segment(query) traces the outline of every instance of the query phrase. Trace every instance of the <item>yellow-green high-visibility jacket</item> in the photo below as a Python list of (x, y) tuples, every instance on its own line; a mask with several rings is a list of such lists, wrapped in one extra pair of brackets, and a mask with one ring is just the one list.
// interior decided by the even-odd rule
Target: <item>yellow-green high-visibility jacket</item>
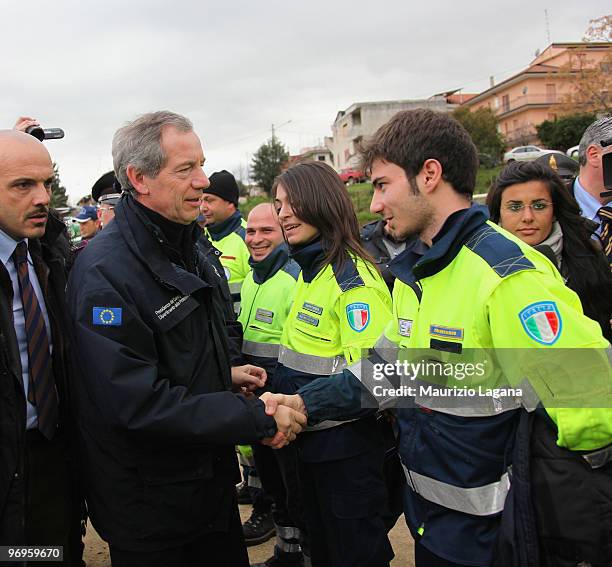
[[(365, 351), (373, 345), (391, 317), (391, 299), (387, 286), (377, 270), (359, 258), (353, 258), (340, 270), (328, 265), (319, 270), (320, 262), (324, 254), (320, 242), (316, 241), (296, 252), (292, 251), (292, 256), (300, 265), (302, 270), (297, 283), (293, 305), (284, 327), (275, 379), (276, 388), (285, 393), (292, 393), (315, 378), (334, 374), (360, 359)], [(318, 429), (338, 429), (333, 440), (330, 433), (329, 444), (320, 439), (318, 444), (302, 435), (302, 457), (306, 460), (324, 460), (351, 456), (363, 451), (372, 440), (366, 438), (370, 433), (355, 433), (350, 427), (335, 427), (341, 423), (329, 421), (318, 425)], [(329, 432), (318, 431), (317, 436)]]
[(250, 271), (250, 267), (248, 262), (250, 255), (244, 240), (246, 233), (246, 222), (241, 216), (240, 212), (236, 211), (233, 215), (224, 221), (206, 227), (207, 235), (221, 253), (220, 261), (224, 269), (231, 293), (235, 302), (235, 307), (239, 307), (240, 293), (243, 280)]
[(292, 304), (300, 269), (298, 264), (289, 258), (288, 249), (284, 243), (276, 248), (263, 260), (259, 262), (249, 261), (253, 268), (244, 280), (241, 292), (241, 310), (238, 318), (243, 328), (242, 352), (248, 362), (264, 367), (268, 373), (268, 381), (270, 381), (277, 361), (283, 329)]
[[(393, 316), (369, 360), (346, 371), (345, 375), (322, 379), (300, 388), (311, 422), (361, 415), (364, 388), (373, 394), (379, 407), (396, 407), (400, 454), (410, 489), (405, 500), (405, 515), (412, 533), (432, 552), (455, 563), (486, 566), (491, 563), (501, 515), (508, 489), (518, 411), (523, 405), (531, 409), (540, 400), (557, 427), (559, 445), (576, 450), (593, 450), (612, 443), (611, 375), (606, 342), (597, 323), (583, 316), (578, 296), (566, 286), (556, 269), (543, 255), (490, 222), (485, 208), (476, 206), (451, 215), (426, 254), (420, 258), (408, 251), (389, 265), (396, 279), (393, 296)], [(435, 371), (391, 369), (372, 379), (372, 371), (397, 362), (418, 362), (425, 349)], [(398, 374), (402, 385), (416, 387), (410, 394), (398, 388)], [(482, 377), (475, 372), (478, 363), (484, 364)], [(475, 389), (474, 396), (465, 391), (464, 386)], [(349, 371), (356, 379), (347, 384)], [(450, 368), (448, 375), (438, 370)]]

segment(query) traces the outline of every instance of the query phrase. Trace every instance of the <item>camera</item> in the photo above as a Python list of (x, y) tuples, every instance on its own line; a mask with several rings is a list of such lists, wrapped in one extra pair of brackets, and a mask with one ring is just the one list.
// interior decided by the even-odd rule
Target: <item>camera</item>
[(60, 128), (47, 128), (43, 129), (40, 125), (33, 125), (26, 128), (25, 133), (29, 134), (33, 136), (42, 142), (43, 140), (56, 139), (60, 139), (64, 137), (64, 131)]

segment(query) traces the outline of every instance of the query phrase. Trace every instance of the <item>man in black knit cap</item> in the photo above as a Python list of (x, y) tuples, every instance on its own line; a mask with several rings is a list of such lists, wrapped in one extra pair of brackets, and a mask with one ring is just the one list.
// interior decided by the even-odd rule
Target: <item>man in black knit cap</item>
[(225, 271), (235, 303), (235, 311), (239, 311), (240, 290), (244, 279), (251, 269), (248, 263), (250, 255), (245, 243), (246, 223), (238, 209), (239, 190), (234, 176), (225, 169), (210, 175), (210, 185), (205, 189), (201, 209), (206, 221), (206, 228), (207, 234), (214, 245), (222, 254), (220, 259)]

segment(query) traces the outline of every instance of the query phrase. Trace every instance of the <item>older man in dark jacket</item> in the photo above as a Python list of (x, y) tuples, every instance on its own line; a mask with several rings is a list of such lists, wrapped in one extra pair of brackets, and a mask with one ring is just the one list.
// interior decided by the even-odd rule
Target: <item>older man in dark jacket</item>
[(64, 566), (80, 564), (71, 551), (71, 529), (75, 528), (74, 513), (78, 506), (75, 488), (75, 473), (70, 406), (64, 298), (69, 247), (63, 223), (49, 214), (53, 167), (48, 152), (38, 140), (22, 132), (1, 131), (0, 139), (0, 545), (27, 545), (64, 546)]
[(80, 254), (69, 279), (68, 298), (79, 362), (83, 372), (77, 394), (86, 465), (88, 505), (93, 524), (109, 545), (114, 567), (165, 566), (194, 567), (200, 565), (243, 567), (248, 563), (236, 501), (237, 464), (233, 444), (266, 441), (279, 446), (296, 435), (306, 418), (293, 411), (278, 419), (267, 416), (260, 400), (233, 394), (224, 307), (217, 274), (196, 246), (200, 231), (195, 223), (204, 188), (209, 183), (202, 170), (204, 159), (199, 139), (186, 118), (166, 111), (144, 115), (118, 131), (112, 144), (116, 175), (126, 193), (115, 209), (115, 220)]

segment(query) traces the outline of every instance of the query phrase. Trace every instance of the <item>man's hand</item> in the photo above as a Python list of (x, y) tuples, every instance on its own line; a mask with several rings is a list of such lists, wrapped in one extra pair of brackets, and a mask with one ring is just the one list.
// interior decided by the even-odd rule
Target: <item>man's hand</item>
[(289, 444), (289, 442), (284, 434), (278, 431), (273, 438), (265, 438), (261, 440), (261, 444), (269, 446), (275, 449), (279, 449)]
[(303, 430), (307, 423), (307, 419), (304, 414), (286, 406), (280, 405), (275, 408), (274, 417), (277, 427), (277, 432), (273, 438), (266, 438), (262, 440), (263, 444), (270, 446), (276, 449), (280, 448), (295, 440), (297, 434)]
[(306, 408), (302, 398), (297, 394), (291, 395), (279, 394), (275, 394), (267, 392), (260, 396), (260, 400), (264, 402), (266, 407), (266, 415), (274, 416), (279, 406), (286, 406), (306, 416), (307, 416)]
[(20, 116), (17, 120), (13, 127), (13, 130), (17, 130), (23, 132), (25, 132), (27, 128), (34, 125), (39, 126), (38, 120), (34, 118), (25, 116)]
[(305, 415), (287, 406), (278, 406), (273, 416), (276, 422), (278, 432), (282, 433), (287, 439), (288, 442), (295, 440), (296, 436), (307, 426), (307, 419)]
[(231, 375), (232, 383), (235, 387), (242, 388), (252, 392), (258, 388), (262, 388), (265, 384), (267, 379), (266, 371), (262, 368), (249, 364), (241, 366), (235, 366), (231, 368)]

